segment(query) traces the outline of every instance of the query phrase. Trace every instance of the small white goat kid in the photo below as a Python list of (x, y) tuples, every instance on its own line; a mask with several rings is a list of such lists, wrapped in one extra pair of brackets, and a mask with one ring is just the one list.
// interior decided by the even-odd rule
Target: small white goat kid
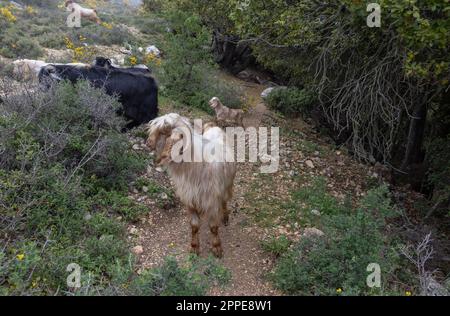
[(177, 114), (171, 113), (155, 119), (150, 123), (148, 128), (149, 136), (147, 142), (148, 146), (156, 151), (156, 162), (167, 167), (170, 176), (174, 183), (177, 195), (187, 208), (190, 215), (190, 221), (192, 232), (191, 250), (198, 255), (200, 249), (199, 240), (200, 219), (204, 214), (207, 218), (212, 236), (212, 251), (215, 256), (221, 257), (223, 252), (219, 235), (220, 220), (226, 225), (228, 224), (229, 212), (227, 208), (227, 202), (232, 198), (233, 184), (236, 172), (235, 164), (231, 162), (226, 162), (225, 155), (232, 154), (232, 149), (225, 143), (225, 133), (221, 128), (208, 126), (202, 132), (195, 131), (188, 119)]
[(82, 18), (85, 18), (95, 22), (98, 24), (101, 22), (97, 14), (97, 11), (94, 9), (85, 8), (71, 0), (66, 0), (65, 4), (67, 11), (70, 11), (79, 13)]

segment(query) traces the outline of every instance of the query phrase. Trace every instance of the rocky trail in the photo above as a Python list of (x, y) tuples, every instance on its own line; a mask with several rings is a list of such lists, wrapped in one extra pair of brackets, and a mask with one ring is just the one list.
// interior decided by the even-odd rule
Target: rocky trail
[[(235, 184), (234, 197), (229, 206), (232, 210), (229, 226), (219, 228), (224, 250), (224, 256), (221, 262), (231, 273), (231, 281), (224, 287), (215, 287), (210, 290), (210, 295), (277, 295), (281, 294), (272, 288), (266, 276), (273, 266), (273, 259), (261, 249), (260, 242), (264, 237), (264, 231), (251, 222), (249, 216), (242, 211), (246, 204), (252, 202), (245, 199), (244, 193), (252, 180), (253, 166), (247, 163), (239, 164)], [(169, 208), (154, 207), (138, 224), (129, 227), (130, 238), (137, 247), (133, 251), (139, 255), (139, 264), (141, 268), (150, 268), (160, 265), (166, 256), (170, 255), (180, 259), (186, 258), (189, 254), (190, 237), (191, 233), (187, 213), (178, 201)], [(261, 100), (256, 99), (265, 87), (255, 85), (248, 88), (246, 98), (257, 101), (250, 116), (246, 118), (247, 122), (253, 126), (260, 124), (265, 108)], [(209, 231), (206, 221), (202, 221), (200, 240), (202, 258), (210, 255), (209, 248)], [(150, 166), (147, 172), (146, 176), (170, 187), (170, 181), (166, 173), (161, 169)], [(156, 201), (151, 201), (144, 197), (144, 202), (154, 206)], [(135, 194), (134, 198), (138, 200), (143, 197)], [(146, 148), (141, 140), (140, 148)], [(164, 113), (169, 112), (168, 109), (163, 109)]]
[[(224, 250), (224, 257), (220, 261), (231, 273), (231, 281), (224, 287), (215, 287), (210, 290), (210, 295), (281, 295), (270, 283), (267, 276), (273, 268), (276, 258), (262, 249), (261, 242), (272, 236), (286, 235), (293, 240), (298, 239), (310, 229), (299, 224), (287, 225), (276, 222), (269, 226), (261, 225), (255, 221), (261, 204), (271, 204), (278, 198), (289, 197), (291, 189), (298, 185), (298, 177), (304, 178), (303, 186), (316, 176), (323, 176), (327, 178), (327, 185), (332, 194), (342, 200), (345, 196), (344, 192), (352, 191), (357, 196), (363, 194), (363, 184), (372, 171), (354, 161), (341, 150), (335, 150), (330, 140), (325, 140), (311, 126), (300, 119), (282, 119), (267, 109), (260, 95), (266, 86), (250, 83), (223, 73), (223, 78), (242, 89), (244, 96), (244, 102), (248, 109), (243, 126), (280, 126), (280, 167), (277, 173), (269, 175), (270, 181), (262, 180), (258, 164), (248, 163), (239, 163), (233, 199), (229, 206), (232, 210), (229, 226), (219, 228)], [(148, 188), (136, 188), (132, 195), (134, 199), (148, 206), (149, 212), (138, 223), (128, 226), (129, 238), (139, 259), (138, 266), (142, 269), (155, 267), (161, 264), (166, 256), (170, 255), (182, 260), (189, 256), (190, 237), (191, 233), (187, 213), (177, 199), (161, 205), (161, 199), (170, 200), (165, 192), (153, 198), (148, 196)], [(170, 179), (164, 170), (150, 165), (144, 177), (165, 187), (171, 189)], [(204, 221), (201, 230), (201, 257), (209, 256), (209, 229)], [(133, 138), (132, 141), (138, 150), (148, 151), (143, 139)], [(192, 114), (168, 107), (162, 107), (162, 114), (176, 111), (191, 118)], [(298, 145), (298, 134), (304, 139), (307, 148)]]

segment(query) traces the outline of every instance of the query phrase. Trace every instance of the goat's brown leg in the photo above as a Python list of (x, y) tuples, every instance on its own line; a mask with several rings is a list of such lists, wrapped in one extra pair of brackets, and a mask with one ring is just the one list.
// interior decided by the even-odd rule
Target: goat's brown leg
[(191, 252), (196, 254), (198, 255), (200, 254), (199, 235), (200, 222), (197, 210), (195, 209), (190, 208), (189, 210), (190, 216), (190, 221), (192, 233), (191, 248)]
[(222, 203), (222, 211), (221, 209), (222, 217), (222, 221), (225, 226), (228, 226), (229, 222), (229, 214), (230, 212), (227, 207), (227, 202), (225, 201), (223, 202)]
[(215, 256), (219, 258), (223, 256), (223, 252), (219, 235), (219, 223), (217, 218), (210, 218), (209, 223), (210, 230), (212, 235), (212, 251)]

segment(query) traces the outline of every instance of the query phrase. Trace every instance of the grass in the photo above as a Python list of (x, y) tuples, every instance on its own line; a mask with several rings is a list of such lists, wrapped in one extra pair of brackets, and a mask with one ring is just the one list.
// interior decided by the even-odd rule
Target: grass
[(298, 141), (297, 146), (297, 150), (309, 155), (315, 154), (316, 152), (320, 154), (318, 155), (321, 156), (326, 152), (324, 148), (320, 145), (314, 142), (302, 139)]
[(285, 235), (280, 235), (282, 236), (276, 237), (273, 236), (268, 239), (261, 242), (261, 245), (264, 251), (268, 252), (278, 257), (282, 255), (287, 252), (292, 243)]

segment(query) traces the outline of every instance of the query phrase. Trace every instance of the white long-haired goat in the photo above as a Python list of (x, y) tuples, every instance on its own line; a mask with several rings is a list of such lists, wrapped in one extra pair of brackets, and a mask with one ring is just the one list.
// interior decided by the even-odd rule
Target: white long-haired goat
[(65, 4), (67, 11), (70, 11), (79, 13), (82, 18), (85, 18), (95, 22), (98, 24), (101, 22), (99, 18), (95, 9), (85, 8), (80, 5), (72, 0), (66, 0)]
[(199, 254), (199, 237), (200, 219), (203, 215), (207, 216), (209, 226), (212, 236), (212, 251), (215, 256), (221, 257), (223, 253), (219, 232), (220, 220), (227, 226), (229, 214), (226, 203), (232, 198), (233, 184), (236, 172), (235, 163), (225, 161), (226, 155), (232, 154), (231, 148), (226, 144), (224, 131), (218, 127), (206, 126), (201, 132), (195, 131), (188, 119), (177, 114), (171, 113), (155, 119), (149, 124), (147, 145), (156, 151), (156, 163), (166, 166), (176, 189), (177, 195), (189, 211), (192, 234), (191, 248), (194, 253)]

